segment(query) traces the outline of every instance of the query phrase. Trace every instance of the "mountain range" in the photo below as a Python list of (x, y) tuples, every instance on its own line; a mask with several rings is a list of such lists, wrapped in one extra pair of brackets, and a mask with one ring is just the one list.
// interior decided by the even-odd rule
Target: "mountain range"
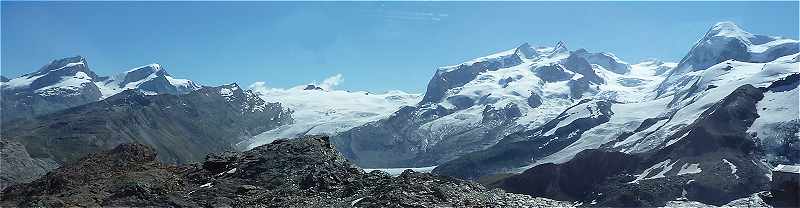
[(2, 102), (3, 116), (2, 121), (38, 116), (73, 107), (101, 100), (110, 97), (127, 89), (137, 89), (144, 93), (151, 94), (184, 94), (202, 88), (190, 80), (174, 78), (157, 64), (151, 64), (134, 69), (112, 76), (102, 77), (91, 71), (85, 57), (76, 56), (53, 61), (34, 72), (12, 79), (4, 78), (0, 86), (3, 97)]
[[(423, 95), (392, 91), (381, 94), (335, 90), (330, 83), (312, 83), (287, 89), (269, 88), (258, 82), (245, 91), (235, 83), (214, 87), (172, 77), (156, 63), (104, 78), (89, 70), (86, 60), (80, 56), (55, 60), (35, 72), (2, 81), (2, 139), (3, 162), (15, 170), (2, 172), (3, 186), (34, 181), (49, 170), (81, 160), (92, 153), (105, 151), (128, 142), (150, 145), (161, 163), (186, 164), (203, 161), (207, 154), (225, 151), (245, 151), (230, 157), (237, 161), (222, 169), (245, 170), (248, 178), (226, 179), (222, 187), (248, 180), (264, 168), (248, 165), (263, 149), (286, 148), (285, 139), (325, 133), (325, 143), (357, 167), (375, 169), (429, 167), (436, 176), (480, 181), (485, 186), (515, 193), (573, 202), (581, 206), (662, 206), (679, 201), (695, 201), (710, 205), (723, 205), (768, 189), (773, 165), (800, 163), (800, 113), (798, 109), (800, 74), (800, 41), (749, 33), (729, 21), (714, 24), (677, 64), (653, 59), (636, 63), (623, 61), (612, 53), (569, 48), (563, 41), (552, 46), (534, 47), (526, 43), (505, 51), (436, 69)], [(224, 170), (206, 170), (207, 157), (202, 169), (168, 173), (181, 180), (198, 172), (205, 179)], [(15, 197), (42, 192), (18, 185), (8, 191)], [(336, 192), (334, 198), (353, 200), (351, 207), (366, 199)], [(311, 173), (315, 189), (340, 182), (320, 181)], [(187, 205), (217, 206), (196, 197)], [(230, 196), (227, 192), (200, 192), (207, 197)], [(115, 199), (99, 205), (121, 205), (131, 202)], [(173, 188), (169, 192), (194, 193), (195, 189)], [(166, 194), (160, 203), (176, 203)], [(340, 177), (375, 177), (349, 173)], [(227, 204), (252, 203), (241, 198)], [(292, 198), (283, 205), (299, 205)], [(167, 170), (158, 165), (147, 170)], [(387, 202), (366, 200), (376, 205)], [(381, 189), (366, 188), (372, 194)], [(75, 167), (63, 167), (62, 172)]]

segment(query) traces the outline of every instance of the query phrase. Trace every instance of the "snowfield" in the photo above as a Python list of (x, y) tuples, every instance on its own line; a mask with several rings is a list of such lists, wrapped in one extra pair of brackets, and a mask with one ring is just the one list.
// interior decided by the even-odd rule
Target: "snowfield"
[[(364, 91), (348, 91), (331, 89), (341, 82), (341, 75), (337, 75), (322, 82), (298, 86), (286, 89), (280, 88), (269, 88), (262, 82), (257, 82), (250, 86), (251, 90), (264, 100), (268, 102), (279, 102), (293, 111), (292, 116), (296, 122), (260, 134), (247, 141), (247, 149), (266, 144), (281, 138), (294, 138), (298, 136), (309, 134), (322, 134), (331, 135), (373, 121), (384, 118), (403, 106), (415, 105), (421, 98), (419, 94), (412, 94), (399, 91), (391, 91), (381, 94), (375, 94)], [(319, 87), (319, 89), (305, 89), (310, 86)]]

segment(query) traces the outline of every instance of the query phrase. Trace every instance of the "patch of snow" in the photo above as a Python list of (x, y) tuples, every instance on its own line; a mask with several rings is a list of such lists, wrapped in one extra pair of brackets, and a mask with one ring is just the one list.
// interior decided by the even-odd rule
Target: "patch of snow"
[(741, 178), (736, 174), (737, 170), (737, 168), (734, 164), (730, 162), (726, 159), (723, 158), (722, 161), (728, 165), (731, 170), (731, 174), (733, 174), (737, 180), (738, 179)]
[[(671, 159), (667, 159), (667, 160), (657, 163), (643, 171), (641, 174), (637, 175), (637, 178), (629, 183), (638, 183), (639, 181), (646, 180), (661, 178), (665, 177), (665, 175), (664, 174), (671, 170), (674, 164), (678, 162), (676, 159), (676, 161), (671, 163)], [(651, 177), (646, 177), (652, 173), (650, 172), (660, 169), (660, 172), (655, 175)]]
[(350, 203), (352, 208), (353, 205), (354, 206), (359, 202), (365, 198), (366, 197), (363, 197), (359, 198), (355, 200)]
[(220, 95), (224, 97), (228, 97), (233, 95), (233, 93), (234, 89), (222, 88), (220, 90)]
[(701, 172), (702, 171), (699, 167), (699, 164), (695, 164), (685, 163), (685, 164), (681, 166), (681, 168), (677, 174), (677, 175), (692, 174), (696, 174)]
[(32, 82), (41, 77), (45, 75), (39, 75), (31, 77), (23, 76), (12, 79), (7, 82), (3, 82), (0, 86), (4, 89), (8, 89), (25, 88), (29, 86), (33, 83)]

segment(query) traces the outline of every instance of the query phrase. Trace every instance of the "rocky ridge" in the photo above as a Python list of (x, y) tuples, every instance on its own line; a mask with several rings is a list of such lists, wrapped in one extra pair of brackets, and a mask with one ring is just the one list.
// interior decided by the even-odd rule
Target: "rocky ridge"
[(89, 156), (69, 165), (62, 167), (31, 183), (13, 186), (3, 191), (0, 203), (4, 206), (168, 206), (232, 206), (236, 207), (253, 206), (276, 207), (529, 207), (533, 206), (556, 207), (571, 206), (571, 203), (507, 193), (497, 189), (488, 189), (477, 183), (447, 177), (415, 172), (408, 170), (396, 178), (379, 171), (367, 173), (355, 166), (338, 153), (326, 137), (308, 136), (299, 139), (281, 140), (243, 152), (232, 152), (209, 155), (203, 163), (185, 166), (166, 165), (157, 161), (155, 149), (139, 144), (123, 144), (111, 150)]

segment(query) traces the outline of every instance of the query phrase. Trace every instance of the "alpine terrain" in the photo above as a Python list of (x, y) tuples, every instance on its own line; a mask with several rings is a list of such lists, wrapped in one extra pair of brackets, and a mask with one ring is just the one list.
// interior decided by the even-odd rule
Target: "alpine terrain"
[(393, 90), (381, 93), (335, 89), (342, 79), (340, 74), (319, 82), (287, 88), (275, 88), (258, 81), (244, 89), (235, 83), (204, 87), (190, 80), (174, 78), (160, 64), (150, 64), (105, 77), (91, 71), (85, 58), (78, 56), (55, 60), (36, 71), (13, 78), (0, 77), (0, 207), (90, 206), (225, 207), (556, 207), (768, 206), (799, 207), (797, 178), (800, 173), (800, 41), (774, 36), (751, 34), (730, 21), (712, 25), (678, 62), (654, 59), (627, 62), (610, 51), (584, 49), (562, 42), (538, 47), (525, 44), (450, 66), (436, 67), (423, 95)]

